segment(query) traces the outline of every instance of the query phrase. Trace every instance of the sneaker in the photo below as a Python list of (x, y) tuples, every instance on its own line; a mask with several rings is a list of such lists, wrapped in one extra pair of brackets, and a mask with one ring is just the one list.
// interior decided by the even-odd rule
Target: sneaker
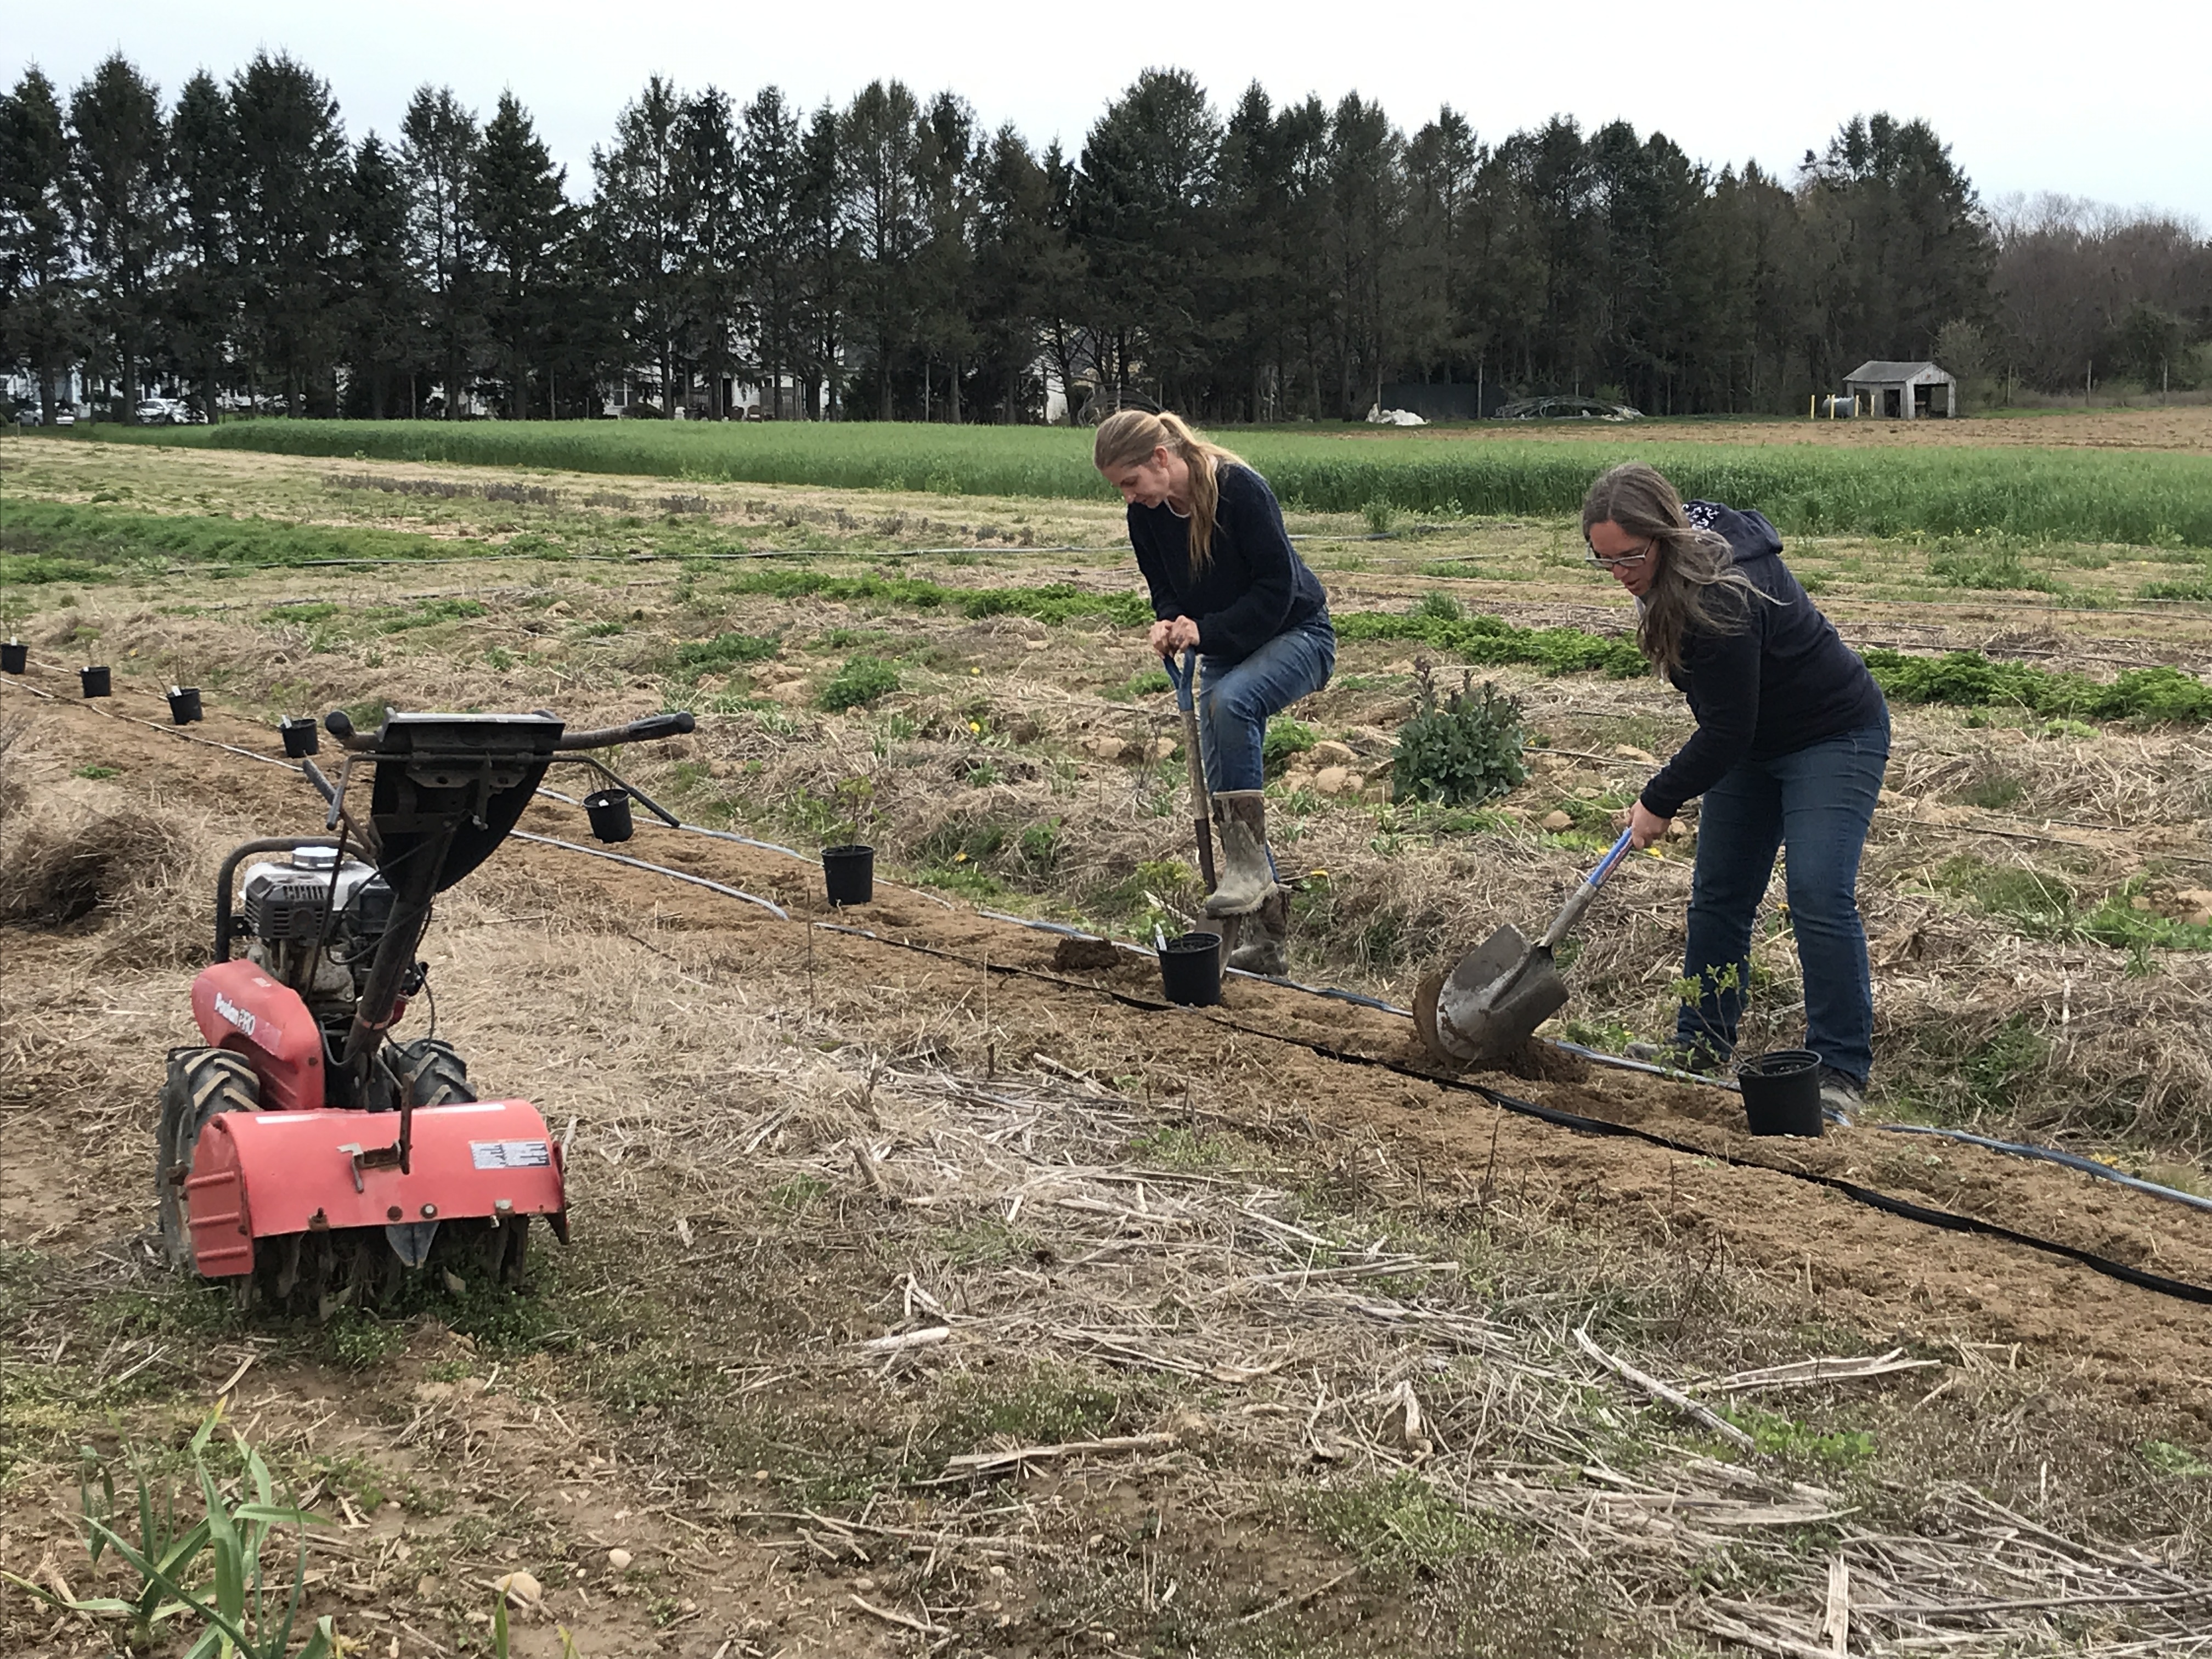
[(1823, 1064), (1819, 1070), (1820, 1103), (1825, 1114), (1848, 1126), (1864, 1104), (1864, 1084), (1834, 1068)]

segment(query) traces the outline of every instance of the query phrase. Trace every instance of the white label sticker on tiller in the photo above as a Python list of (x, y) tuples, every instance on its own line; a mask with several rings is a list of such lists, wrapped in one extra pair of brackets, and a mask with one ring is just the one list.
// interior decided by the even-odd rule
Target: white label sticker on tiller
[(473, 1165), (477, 1170), (498, 1170), (546, 1167), (550, 1161), (549, 1143), (544, 1140), (471, 1141)]

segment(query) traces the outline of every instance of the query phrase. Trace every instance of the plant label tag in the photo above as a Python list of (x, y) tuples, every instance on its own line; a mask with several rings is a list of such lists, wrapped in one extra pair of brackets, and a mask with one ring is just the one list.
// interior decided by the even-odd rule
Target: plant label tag
[(549, 1143), (543, 1139), (471, 1141), (473, 1166), (477, 1170), (503, 1170), (544, 1167), (550, 1163)]

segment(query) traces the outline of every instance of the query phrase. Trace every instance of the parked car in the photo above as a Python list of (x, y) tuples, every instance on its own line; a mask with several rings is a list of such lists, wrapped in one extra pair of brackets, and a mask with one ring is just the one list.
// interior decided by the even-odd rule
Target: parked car
[(191, 419), (191, 411), (183, 400), (161, 397), (149, 397), (139, 400), (135, 408), (136, 422), (143, 425), (162, 425), (185, 423)]
[[(36, 404), (25, 406), (18, 411), (17, 420), (20, 426), (36, 426), (43, 424), (40, 408)], [(59, 427), (73, 427), (76, 419), (75, 412), (64, 409), (57, 411), (53, 424)]]

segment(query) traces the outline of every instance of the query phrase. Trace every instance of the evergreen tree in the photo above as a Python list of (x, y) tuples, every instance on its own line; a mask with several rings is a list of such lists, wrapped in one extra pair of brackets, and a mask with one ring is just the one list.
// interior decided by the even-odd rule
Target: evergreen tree
[(346, 319), (347, 413), (379, 420), (412, 410), (412, 381), (420, 365), (416, 351), (422, 339), (422, 297), (407, 259), (410, 195), (396, 157), (380, 137), (372, 133), (355, 149), (341, 233), (345, 275), (349, 293)]
[(805, 354), (798, 364), (804, 377), (806, 412), (810, 418), (842, 419), (844, 404), (842, 356), (847, 317), (857, 260), (857, 238), (849, 225), (846, 204), (847, 171), (842, 153), (844, 123), (827, 102), (811, 118), (801, 148), (797, 216), (802, 228), (802, 314)]
[(1091, 127), (1082, 154), (1075, 204), (1076, 234), (1088, 258), (1099, 325), (1109, 343), (1112, 384), (1124, 392), (1140, 373), (1162, 403), (1173, 404), (1203, 373), (1204, 306), (1216, 217), (1211, 210), (1223, 133), (1196, 80), (1186, 72), (1147, 70)]
[(444, 416), (447, 420), (460, 418), (471, 393), (484, 337), (482, 238), (474, 216), (475, 176), (483, 140), (474, 114), (461, 105), (450, 88), (434, 89), (426, 84), (416, 90), (402, 120), (401, 158), (410, 188), (409, 222), (410, 262), (424, 300), (428, 356), (440, 370)]
[(922, 313), (914, 269), (926, 235), (920, 189), (919, 109), (903, 82), (878, 81), (862, 90), (839, 118), (837, 135), (842, 194), (855, 253), (851, 309), (867, 354), (867, 370), (875, 386), (876, 419), (894, 419), (893, 374), (915, 344)]
[(1001, 127), (986, 148), (978, 173), (973, 273), (969, 283), (977, 395), (973, 403), (978, 417), (1006, 424), (1041, 417), (1044, 388), (1035, 371), (1056, 312), (1056, 300), (1079, 276), (1077, 258), (1055, 220), (1051, 171), (1036, 159), (1011, 125)]
[(805, 164), (800, 123), (779, 89), (770, 86), (759, 93), (741, 114), (738, 148), (742, 255), (749, 282), (755, 353), (763, 380), (763, 416), (777, 420), (804, 412), (799, 406), (785, 403), (783, 380), (805, 357), (802, 185)]
[(70, 154), (61, 107), (52, 82), (33, 64), (0, 101), (0, 279), (4, 279), (4, 330), (10, 356), (28, 362), (39, 389), (42, 421), (50, 425), (57, 419), (58, 380), (83, 342), (71, 222)]
[(1475, 379), (1473, 362), (1486, 343), (1473, 314), (1472, 278), (1477, 257), (1473, 233), (1479, 177), (1486, 153), (1465, 118), (1447, 105), (1408, 142), (1405, 154), (1407, 202), (1399, 301), (1408, 367), (1418, 366), (1423, 377), (1450, 381)]
[(509, 418), (525, 419), (531, 411), (530, 374), (545, 362), (563, 248), (573, 213), (565, 197), (565, 170), (554, 164), (528, 113), (511, 92), (502, 93), (494, 118), (484, 128), (471, 177), (466, 216), (481, 253), (483, 318), (492, 373), (503, 389)]
[(106, 347), (118, 380), (123, 419), (132, 419), (154, 343), (154, 287), (167, 251), (170, 228), (166, 175), (166, 137), (158, 93), (118, 52), (102, 62), (72, 96), (70, 112), (75, 195), (88, 324)]
[(655, 75), (618, 116), (613, 146), (592, 153), (598, 187), (594, 212), (614, 304), (635, 362), (650, 364), (659, 372), (661, 413), (672, 419), (684, 392), (678, 377), (680, 357), (686, 346), (687, 234), (690, 216), (682, 128), (683, 101), (672, 84)]
[(228, 96), (210, 73), (201, 70), (185, 82), (169, 121), (167, 147), (179, 246), (161, 299), (170, 347), (188, 379), (198, 386), (201, 414), (211, 422), (218, 418), (222, 380), (237, 325), (239, 271), (233, 203), (237, 190), (238, 142)]
[(962, 369), (974, 352), (977, 337), (972, 318), (975, 224), (982, 158), (976, 141), (975, 113), (970, 106), (948, 92), (933, 98), (919, 121), (915, 173), (924, 234), (915, 275), (923, 371), (922, 414), (937, 417), (939, 407), (932, 404), (932, 370), (940, 362), (947, 368), (942, 417), (957, 423), (962, 420)]
[(734, 110), (728, 96), (711, 86), (685, 101), (680, 122), (689, 218), (684, 238), (686, 310), (707, 382), (708, 417), (718, 419), (726, 416), (726, 386), (741, 369), (741, 342), (750, 323), (746, 300), (745, 210)]
[(1847, 122), (1819, 159), (1807, 155), (1802, 206), (1814, 240), (1814, 270), (1828, 276), (1820, 347), (1812, 368), (1816, 382), (1832, 383), (1865, 358), (1912, 359), (1929, 355), (1940, 328), (1953, 319), (1980, 320), (1989, 311), (1989, 278), (1995, 255), (1974, 192), (1928, 124), (1879, 114)]
[(1398, 356), (1403, 332), (1391, 307), (1384, 274), (1402, 219), (1401, 163), (1404, 141), (1380, 107), (1353, 94), (1342, 99), (1330, 123), (1330, 241), (1337, 305), (1335, 409), (1344, 418), (1352, 418), (1380, 397), (1380, 383)]
[(258, 388), (259, 374), (272, 374), (292, 415), (335, 412), (334, 371), (342, 323), (333, 260), (346, 178), (348, 150), (336, 103), (326, 84), (288, 56), (259, 52), (232, 82), (228, 99), (236, 139), (236, 166), (229, 216), (236, 235), (241, 315), (249, 349), (249, 385)]

